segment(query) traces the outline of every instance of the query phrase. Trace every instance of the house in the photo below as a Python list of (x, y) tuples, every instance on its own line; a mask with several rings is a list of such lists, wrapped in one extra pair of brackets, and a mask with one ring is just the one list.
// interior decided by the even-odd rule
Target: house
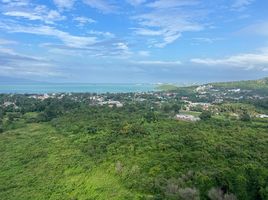
[(239, 88), (237, 89), (229, 89), (228, 92), (231, 92), (238, 93), (242, 90)]
[(190, 108), (196, 107), (200, 106), (203, 110), (208, 110), (211, 105), (212, 104), (208, 103), (196, 102), (197, 103), (190, 102), (189, 105)]
[(261, 119), (268, 118), (268, 115), (264, 114), (259, 114), (255, 116), (258, 118), (263, 118)]
[(15, 103), (11, 102), (4, 102), (3, 106), (6, 107), (13, 105), (14, 107)]
[(4, 102), (2, 106), (4, 107), (13, 106), (14, 109), (18, 109), (19, 108), (15, 103), (11, 102)]
[(51, 98), (53, 97), (48, 94), (45, 94), (41, 95), (33, 95), (28, 97), (31, 98), (42, 100), (42, 101), (49, 98)]
[(198, 121), (201, 119), (198, 117), (196, 117), (192, 115), (181, 114), (177, 114), (175, 117), (175, 119), (179, 120), (188, 121), (192, 121), (193, 122)]
[(213, 103), (217, 103), (216, 104), (224, 102), (223, 101), (223, 99), (222, 98), (218, 98), (214, 100)]
[(211, 85), (201, 85), (203, 86), (199, 86), (194, 90), (197, 92), (204, 92), (205, 90), (209, 90), (214, 87)]
[(123, 107), (123, 103), (119, 102), (120, 101), (116, 101), (108, 100), (110, 101), (99, 102), (99, 105), (103, 106), (104, 105), (108, 105), (108, 107), (113, 108), (111, 107), (115, 107), (119, 108)]

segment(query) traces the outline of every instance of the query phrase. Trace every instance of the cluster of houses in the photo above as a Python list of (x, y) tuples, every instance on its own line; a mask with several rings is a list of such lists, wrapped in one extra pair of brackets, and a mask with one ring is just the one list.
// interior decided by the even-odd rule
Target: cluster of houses
[(110, 100), (112, 99), (106, 100), (105, 101), (105, 97), (100, 95), (95, 95), (97, 96), (92, 96), (89, 98), (91, 101), (91, 105), (97, 105), (101, 106), (108, 105), (108, 107), (113, 108), (111, 107), (115, 107), (119, 108), (123, 107), (123, 103), (119, 102), (121, 101)]
[(15, 108), (13, 109), (18, 109), (19, 107), (13, 102), (7, 101), (3, 103), (2, 106), (3, 107), (5, 108), (11, 106)]
[(53, 93), (49, 94), (45, 93), (46, 94), (37, 94), (31, 95), (27, 98), (30, 98), (37, 99), (43, 101), (50, 98), (58, 99), (62, 99), (66, 96), (71, 96), (72, 98), (70, 99), (75, 100), (77, 100), (77, 97), (76, 96), (72, 96), (72, 93)]
[(197, 94), (196, 96), (199, 98), (208, 98), (206, 99), (212, 98), (214, 99), (213, 103), (218, 104), (218, 103), (222, 103), (225, 100), (232, 100), (251, 99), (262, 99), (266, 98), (260, 94), (254, 94), (254, 91), (245, 89), (237, 88), (227, 89), (221, 88), (217, 88), (212, 85), (201, 85), (203, 86), (198, 86), (195, 90), (195, 91)]
[(211, 85), (201, 85), (203, 86), (198, 86), (195, 90), (196, 92), (205, 94), (207, 90), (209, 90), (213, 88), (213, 86)]
[(99, 105), (103, 106), (104, 105), (109, 105), (107, 106), (111, 108), (115, 107), (119, 108), (123, 107), (123, 103), (122, 103), (118, 101), (109, 100), (107, 101), (99, 102)]
[[(120, 98), (113, 98), (113, 95), (105, 94), (91, 94), (79, 96), (79, 95), (68, 93), (63, 93), (41, 94), (30, 95), (27, 97), (37, 99), (42, 101), (50, 98), (54, 98), (61, 99), (68, 95), (74, 101), (88, 102), (89, 105), (115, 107), (119, 108), (123, 107), (125, 103), (130, 101), (135, 102), (142, 102), (151, 101), (152, 105), (156, 105), (161, 108), (161, 106), (169, 102), (173, 103), (177, 101), (184, 102), (183, 110), (188, 114), (178, 114), (174, 117), (179, 120), (190, 121), (198, 121), (201, 119), (192, 114), (188, 111), (198, 111), (198, 112), (211, 110), (216, 116), (220, 112), (217, 105), (224, 102), (226, 100), (228, 101), (230, 98), (234, 100), (237, 99), (249, 98), (260, 99), (265, 98), (257, 94), (251, 93), (248, 95), (250, 91), (243, 90), (239, 88), (231, 89), (226, 89), (216, 88), (211, 85), (203, 85), (196, 87), (195, 92), (195, 97), (184, 95), (186, 96), (181, 96), (176, 92), (143, 92), (133, 93), (125, 95), (120, 96)], [(12, 106), (16, 107), (15, 103), (7, 101), (3, 103), (2, 107)], [(262, 114), (255, 114), (254, 117), (259, 118), (268, 118), (268, 115)], [(196, 101), (203, 101), (201, 102), (197, 102), (193, 99), (199, 99)], [(232, 116), (237, 118), (240, 116)]]
[(47, 93), (43, 94), (37, 95), (39, 94), (37, 94), (29, 96), (29, 98), (38, 99), (38, 100), (42, 100), (42, 101), (49, 98), (54, 98), (55, 95), (51, 94), (53, 95), (45, 94)]
[(208, 109), (212, 106), (211, 105), (210, 103), (198, 102), (193, 102), (186, 100), (183, 101), (186, 103), (185, 108), (186, 111), (190, 111), (191, 109), (192, 108), (197, 107), (201, 107), (202, 110), (210, 110)]

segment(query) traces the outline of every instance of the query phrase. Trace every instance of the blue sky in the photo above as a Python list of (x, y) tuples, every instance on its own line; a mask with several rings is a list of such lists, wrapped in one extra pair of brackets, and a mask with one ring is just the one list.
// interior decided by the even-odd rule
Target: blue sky
[(4, 76), (51, 82), (100, 82), (104, 83), (163, 82), (203, 82), (248, 79), (253, 79), (268, 76), (268, 1), (263, 0), (125, 0), (23, 0), (0, 0), (0, 76)]

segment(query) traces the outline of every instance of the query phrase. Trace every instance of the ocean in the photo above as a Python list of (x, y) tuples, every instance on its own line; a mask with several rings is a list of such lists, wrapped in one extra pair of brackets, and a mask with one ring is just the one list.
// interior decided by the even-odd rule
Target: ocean
[(143, 92), (156, 91), (156, 85), (154, 84), (89, 84), (67, 83), (61, 84), (41, 83), (35, 84), (30, 83), (28, 84), (0, 84), (0, 93), (8, 93), (29, 94), (33, 94), (56, 93), (109, 93), (118, 93), (139, 92)]

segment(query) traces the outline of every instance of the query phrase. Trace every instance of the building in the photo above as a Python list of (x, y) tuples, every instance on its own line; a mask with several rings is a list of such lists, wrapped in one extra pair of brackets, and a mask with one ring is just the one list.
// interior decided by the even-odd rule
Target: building
[(268, 118), (268, 115), (262, 114), (258, 114), (256, 117), (264, 119), (264, 118)]
[(192, 115), (181, 114), (177, 114), (175, 117), (175, 119), (179, 120), (188, 121), (192, 121), (193, 122), (198, 121), (201, 119), (198, 117), (196, 117)]
[(103, 106), (104, 105), (108, 105), (110, 108), (115, 107), (119, 108), (123, 107), (123, 103), (119, 102), (120, 101), (116, 101), (108, 100), (110, 101), (99, 102), (99, 105)]

